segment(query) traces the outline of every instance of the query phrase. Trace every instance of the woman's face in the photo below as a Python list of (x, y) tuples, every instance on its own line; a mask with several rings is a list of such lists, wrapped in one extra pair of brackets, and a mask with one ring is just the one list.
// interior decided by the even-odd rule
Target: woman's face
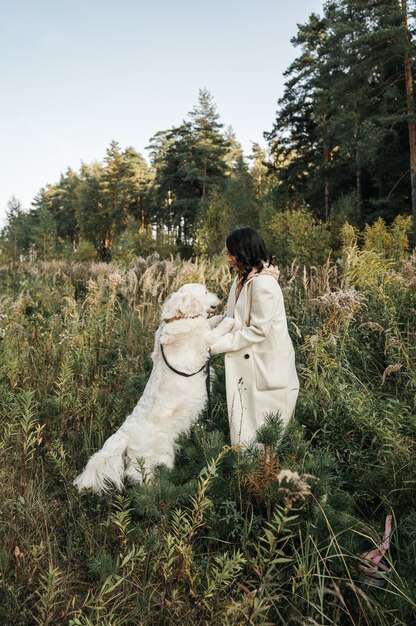
[(227, 249), (226, 251), (227, 257), (227, 261), (230, 267), (231, 268), (236, 272), (238, 272), (239, 269), (237, 260), (235, 256), (231, 255), (229, 251)]

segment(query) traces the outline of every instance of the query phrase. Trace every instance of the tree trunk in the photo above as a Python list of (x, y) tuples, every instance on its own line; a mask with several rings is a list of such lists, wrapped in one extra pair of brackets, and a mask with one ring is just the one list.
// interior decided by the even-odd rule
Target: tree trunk
[(207, 161), (205, 158), (203, 161), (203, 172), (202, 191), (202, 199), (205, 199), (206, 195), (206, 188), (207, 168)]
[[(416, 238), (416, 128), (415, 105), (413, 81), (412, 60), (410, 53), (406, 51), (404, 57), (404, 69), (406, 89), (407, 105), (409, 142), (410, 162), (411, 192), (414, 235)], [(403, 22), (406, 32), (407, 37), (410, 43), (411, 39), (408, 25), (407, 8), (407, 0), (401, 0), (401, 5), (403, 13)]]
[(362, 169), (359, 167), (357, 167), (356, 172), (356, 203), (358, 216), (361, 217), (362, 203)]
[[(329, 216), (330, 206), (330, 185), (328, 171), (325, 172), (324, 190), (325, 212), (325, 220), (328, 220)], [(330, 154), (328, 145), (324, 143), (324, 149), (323, 147), (324, 155), (324, 167), (327, 169), (329, 166)]]
[(140, 194), (136, 197), (137, 217), (137, 221), (140, 228), (140, 226), (144, 227), (144, 212), (142, 211)]

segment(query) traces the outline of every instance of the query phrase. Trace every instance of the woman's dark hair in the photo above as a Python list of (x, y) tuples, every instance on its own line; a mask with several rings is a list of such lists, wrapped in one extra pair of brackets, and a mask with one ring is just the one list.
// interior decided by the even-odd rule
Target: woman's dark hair
[(242, 277), (243, 284), (253, 268), (257, 269), (259, 273), (262, 271), (264, 262), (268, 262), (270, 266), (272, 261), (272, 257), (268, 251), (264, 242), (256, 230), (250, 227), (241, 227), (233, 230), (226, 238), (226, 246), (229, 253), (235, 257)]

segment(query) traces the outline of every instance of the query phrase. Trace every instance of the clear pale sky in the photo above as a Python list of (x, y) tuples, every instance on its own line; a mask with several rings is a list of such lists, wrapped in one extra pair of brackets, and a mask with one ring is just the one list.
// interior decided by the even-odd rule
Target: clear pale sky
[(57, 182), (68, 166), (77, 171), (83, 162), (101, 161), (111, 140), (118, 141), (122, 149), (131, 145), (146, 157), (148, 141), (156, 132), (180, 124), (197, 103), (199, 89), (207, 88), (213, 96), (222, 124), (232, 127), (246, 154), (250, 153), (252, 142), (263, 144), (263, 132), (271, 129), (275, 116), (277, 101), (283, 92), (284, 72), (298, 52), (289, 41), (297, 32), (297, 24), (306, 22), (312, 11), (322, 15), (323, 0), (211, 0), (204, 2), (195, 0), (0, 0), (0, 66), (1, 72), (0, 127), (0, 226), (4, 221), (7, 204), (13, 195), (27, 208), (41, 187)]

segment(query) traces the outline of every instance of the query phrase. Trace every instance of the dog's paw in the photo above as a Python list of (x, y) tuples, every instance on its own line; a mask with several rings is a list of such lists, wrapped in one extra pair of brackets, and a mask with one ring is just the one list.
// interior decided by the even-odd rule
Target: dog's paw
[(141, 484), (146, 482), (148, 477), (149, 477), (149, 473), (145, 470), (144, 466), (140, 468), (139, 464), (131, 463), (126, 466), (124, 473), (124, 479), (131, 484)]
[(208, 318), (208, 322), (210, 326), (211, 329), (215, 329), (221, 322), (224, 318), (224, 315), (216, 315)]

